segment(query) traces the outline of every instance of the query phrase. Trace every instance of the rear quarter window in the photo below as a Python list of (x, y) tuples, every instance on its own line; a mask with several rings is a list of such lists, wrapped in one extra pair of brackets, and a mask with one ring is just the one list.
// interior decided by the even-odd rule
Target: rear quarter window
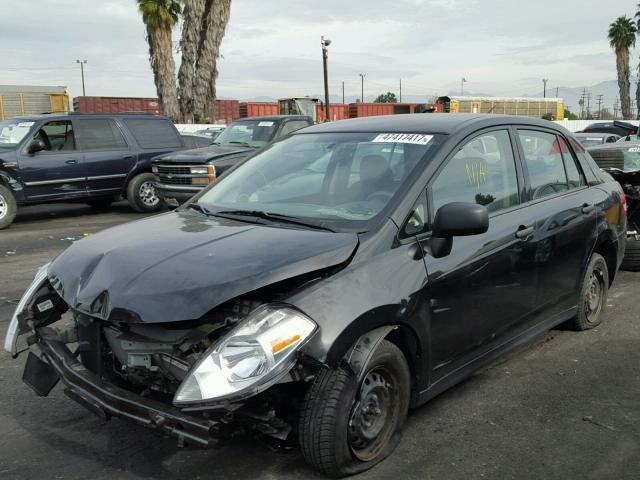
[(126, 118), (124, 122), (138, 143), (143, 148), (177, 148), (182, 147), (182, 142), (177, 132), (173, 126), (168, 120), (160, 119)]

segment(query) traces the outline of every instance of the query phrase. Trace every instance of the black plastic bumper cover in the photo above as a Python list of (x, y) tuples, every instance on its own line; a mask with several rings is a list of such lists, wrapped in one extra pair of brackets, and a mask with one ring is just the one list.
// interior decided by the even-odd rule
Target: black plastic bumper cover
[(211, 447), (219, 441), (216, 437), (220, 432), (221, 422), (187, 415), (177, 409), (154, 400), (145, 398), (106, 382), (83, 366), (60, 340), (41, 338), (38, 345), (46, 359), (66, 386), (65, 394), (100, 416), (107, 419), (115, 415), (143, 426), (151, 428), (176, 437), (182, 442), (193, 443), (203, 447)]

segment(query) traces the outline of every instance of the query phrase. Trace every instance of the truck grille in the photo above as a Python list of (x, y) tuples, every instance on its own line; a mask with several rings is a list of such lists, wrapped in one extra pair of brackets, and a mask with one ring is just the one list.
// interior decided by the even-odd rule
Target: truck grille
[(207, 168), (206, 165), (166, 165), (159, 164), (152, 167), (157, 180), (160, 184), (177, 185), (183, 185), (206, 186), (207, 184), (215, 182), (215, 168), (212, 174), (191, 174), (191, 168)]

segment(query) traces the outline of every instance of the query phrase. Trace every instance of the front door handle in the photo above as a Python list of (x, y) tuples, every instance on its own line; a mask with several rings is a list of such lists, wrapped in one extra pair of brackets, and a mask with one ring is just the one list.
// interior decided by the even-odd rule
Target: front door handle
[(584, 203), (581, 210), (583, 214), (587, 214), (592, 212), (595, 208), (595, 205), (593, 204)]
[(131, 160), (135, 157), (132, 155), (126, 155), (122, 157), (124, 161), (125, 160)]
[(65, 161), (65, 163), (70, 165), (77, 164), (78, 164), (78, 160), (76, 159), (69, 159)]
[(526, 227), (522, 225), (518, 228), (518, 229), (515, 234), (516, 238), (523, 240), (527, 240), (529, 236), (533, 234), (534, 232), (534, 226)]

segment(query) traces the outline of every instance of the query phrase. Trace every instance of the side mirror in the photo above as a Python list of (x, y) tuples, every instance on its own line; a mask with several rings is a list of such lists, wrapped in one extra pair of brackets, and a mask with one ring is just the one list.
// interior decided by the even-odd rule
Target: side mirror
[(440, 258), (448, 255), (451, 251), (453, 237), (460, 236), (468, 236), (481, 234), (487, 232), (489, 223), (488, 212), (485, 206), (477, 204), (464, 202), (453, 202), (444, 205), (437, 210), (432, 227), (432, 236), (428, 245), (428, 252), (435, 258)]
[(40, 139), (35, 138), (37, 139), (32, 139), (27, 148), (27, 153), (31, 155), (46, 149), (46, 146), (44, 142)]

